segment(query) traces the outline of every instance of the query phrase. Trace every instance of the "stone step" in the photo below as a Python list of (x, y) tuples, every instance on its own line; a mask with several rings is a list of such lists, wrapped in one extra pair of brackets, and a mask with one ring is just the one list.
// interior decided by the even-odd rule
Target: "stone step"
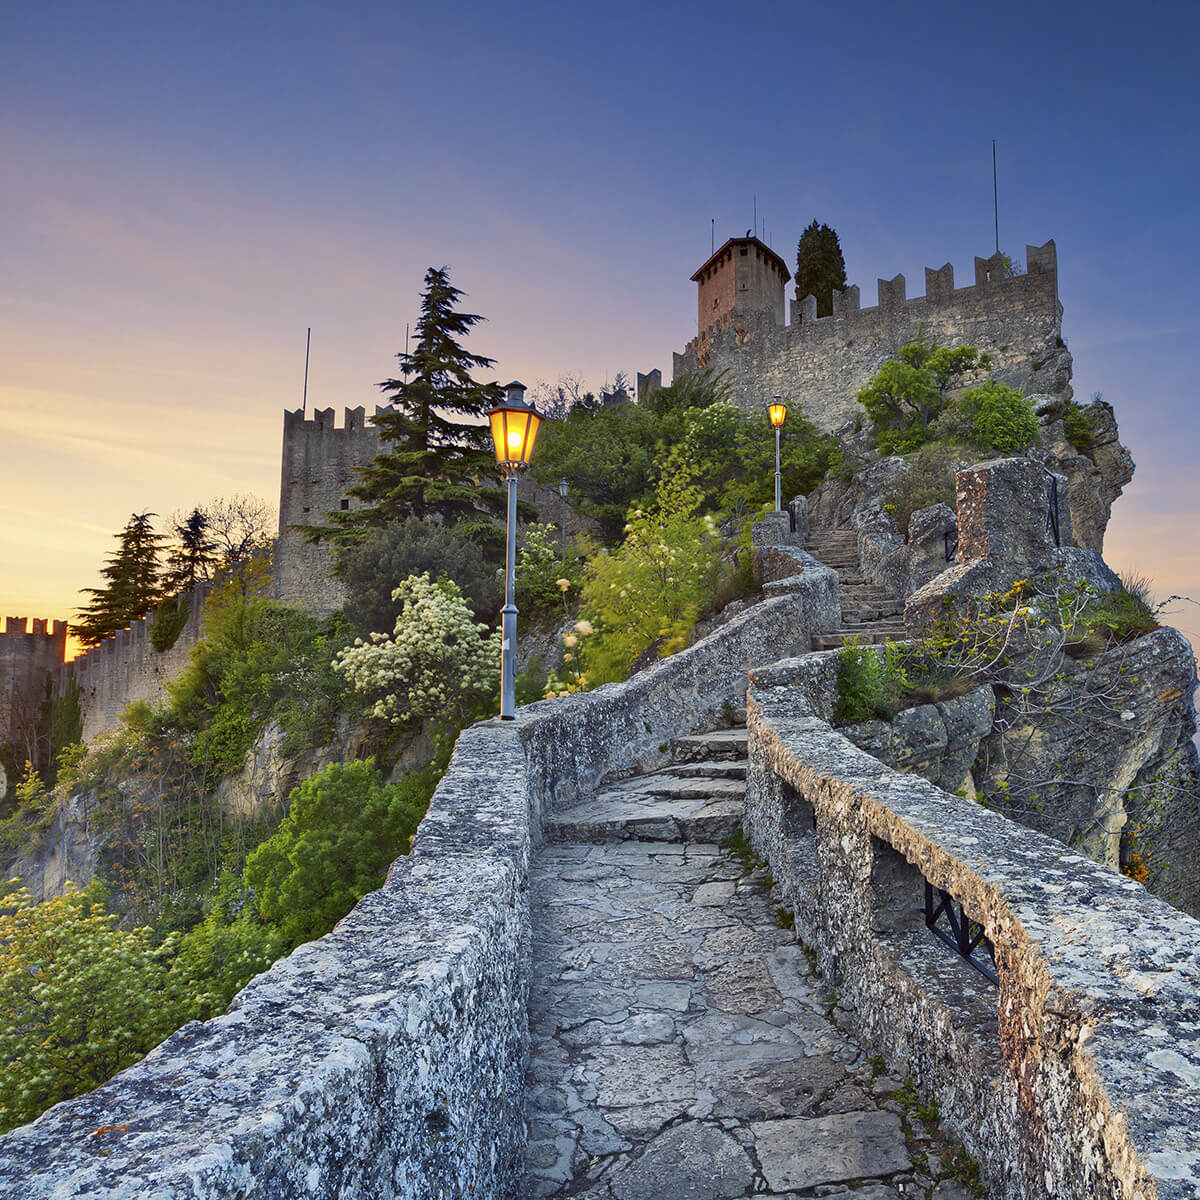
[(671, 740), (671, 756), (673, 762), (682, 763), (716, 760), (743, 759), (747, 757), (747, 735), (745, 729), (736, 728), (680, 737)]
[(903, 628), (892, 630), (845, 630), (830, 634), (816, 635), (813, 640), (815, 650), (841, 649), (851, 638), (857, 638), (860, 645), (871, 645), (882, 644), (889, 641), (900, 641), (906, 639), (906, 632)]
[(667, 770), (633, 777), (608, 787), (603, 794), (617, 796), (652, 796), (658, 798), (675, 798), (683, 800), (741, 798), (745, 791), (744, 761), (739, 763), (743, 768), (743, 778), (714, 778), (709, 775), (682, 775), (674, 768)]
[[(616, 841), (694, 842), (721, 843), (740, 829), (743, 812), (742, 797), (726, 797), (685, 799), (611, 790), (543, 819), (543, 834), (547, 842), (599, 844)], [(744, 785), (738, 784), (739, 793), (744, 793)]]
[(746, 779), (747, 763), (743, 760), (709, 761), (672, 765), (671, 773), (679, 777), (686, 778), (729, 779), (742, 780)]

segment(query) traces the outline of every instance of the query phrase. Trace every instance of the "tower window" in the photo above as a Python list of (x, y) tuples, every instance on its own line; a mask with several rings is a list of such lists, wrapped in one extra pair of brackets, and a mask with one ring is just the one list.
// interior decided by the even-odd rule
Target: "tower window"
[(349, 508), (349, 499), (341, 499), (340, 506), (342, 511), (347, 511)]

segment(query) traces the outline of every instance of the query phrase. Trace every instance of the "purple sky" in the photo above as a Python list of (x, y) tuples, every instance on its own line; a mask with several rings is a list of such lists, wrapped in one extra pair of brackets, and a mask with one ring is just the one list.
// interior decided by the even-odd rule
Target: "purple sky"
[[(579, 373), (597, 387), (616, 372), (664, 368), (695, 330), (694, 268), (708, 255), (710, 217), (720, 240), (750, 226), (754, 195), (770, 241), (790, 262), (799, 232), (814, 216), (835, 226), (865, 305), (874, 302), (874, 279), (905, 272), (911, 295), (923, 291), (922, 267), (954, 262), (959, 283), (970, 282), (972, 257), (992, 250), (991, 138), (999, 139), (1001, 247), (1015, 253), (1054, 236), (1078, 399), (1104, 392), (1140, 467), (1110, 528), (1109, 561), (1151, 574), (1161, 590), (1200, 593), (1196, 435), (1197, 124), (1200, 10), (1190, 5), (1010, 4), (989, 12), (960, 5), (748, 6), (685, 4), (581, 6), (449, 4), (435, 10), (394, 4), (191, 5), (164, 3), (25, 5), (6, 14), (0, 50), (0, 553), (4, 613), (65, 617), (131, 510), (165, 513), (235, 490), (277, 499), (281, 409), (299, 404), (306, 325), (314, 328), (310, 404), (371, 405), (415, 314), (423, 269), (445, 263), (486, 323), (471, 348), (495, 357), (501, 380)], [(1200, 613), (1180, 612), (1178, 625), (1200, 630)]]

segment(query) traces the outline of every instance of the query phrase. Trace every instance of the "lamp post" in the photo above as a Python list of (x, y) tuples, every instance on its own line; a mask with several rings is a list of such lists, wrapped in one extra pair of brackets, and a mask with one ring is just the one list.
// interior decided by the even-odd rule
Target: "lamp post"
[(775, 511), (782, 511), (781, 494), (780, 443), (780, 431), (786, 417), (787, 407), (782, 402), (781, 397), (777, 395), (768, 406), (768, 413), (771, 424), (775, 430), (776, 449), (775, 492)]
[(517, 483), (520, 471), (528, 466), (542, 417), (532, 405), (525, 403), (525, 385), (515, 381), (505, 385), (506, 401), (489, 411), (488, 416), (498, 465), (507, 485), (507, 543), (505, 581), (505, 603), (502, 609), (501, 720), (510, 720), (515, 718), (515, 661), (517, 608), (515, 602), (516, 516)]
[(569, 490), (569, 484), (566, 478), (561, 478), (557, 487), (561, 502), (561, 542), (562, 554), (565, 559), (566, 541), (565, 525), (566, 509), (566, 500)]

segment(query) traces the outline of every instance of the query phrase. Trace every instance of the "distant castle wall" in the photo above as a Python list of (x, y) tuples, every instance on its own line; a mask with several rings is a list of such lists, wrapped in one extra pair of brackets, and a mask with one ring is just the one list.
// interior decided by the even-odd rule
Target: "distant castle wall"
[(834, 293), (834, 315), (817, 319), (814, 297), (792, 302), (790, 324), (778, 325), (766, 314), (736, 314), (719, 330), (701, 332), (674, 361), (674, 375), (709, 366), (727, 372), (735, 404), (747, 411), (760, 411), (775, 393), (800, 408), (822, 429), (833, 432), (862, 411), (855, 396), (887, 359), (920, 334), (945, 345), (971, 344), (993, 356), (992, 375), (1028, 394), (1046, 393), (1070, 399), (1071, 357), (1061, 337), (1062, 308), (1058, 294), (1056, 247), (1052, 240), (1040, 247), (1026, 246), (1027, 272), (1006, 278), (1002, 256), (975, 259), (975, 284), (955, 289), (953, 266), (925, 270), (926, 295), (907, 299), (904, 275), (878, 282), (878, 306), (862, 310), (857, 285)]
[(149, 627), (153, 617), (139, 619), (61, 668), (58, 685), (60, 694), (73, 679), (79, 685), (84, 742), (118, 727), (121, 714), (134, 701), (161, 702), (167, 683), (180, 673), (189, 660), (191, 650), (199, 640), (201, 631), (201, 611), (210, 586), (202, 583), (184, 597), (189, 607), (188, 619), (174, 645), (167, 651), (157, 652), (149, 641)]
[(61, 667), (65, 657), (67, 623), (56, 620), (49, 628), (46, 619), (33, 619), (31, 632), (26, 617), (7, 617), (0, 638), (0, 742), (12, 745), (16, 755), (29, 755), (32, 751), (26, 744), (34, 729), (47, 682)]

